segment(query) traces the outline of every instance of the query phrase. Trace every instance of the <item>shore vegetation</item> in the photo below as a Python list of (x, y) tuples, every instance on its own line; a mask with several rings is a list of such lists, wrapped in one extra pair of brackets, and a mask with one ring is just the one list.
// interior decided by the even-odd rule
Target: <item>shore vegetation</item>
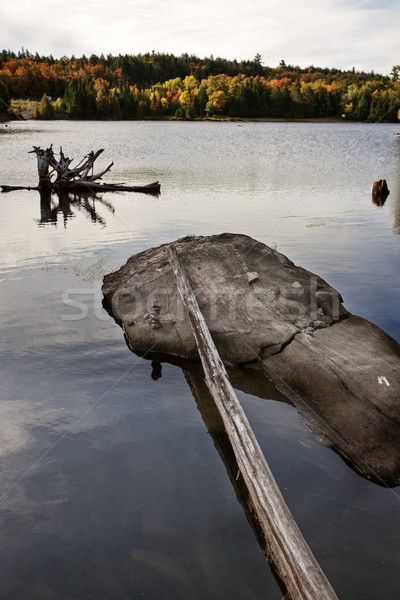
[(0, 114), (11, 111), (22, 116), (40, 119), (59, 118), (115, 120), (171, 118), (182, 119), (298, 119), (333, 118), (361, 121), (398, 122), (400, 107), (400, 66), (394, 66), (390, 76), (329, 68), (289, 66), (282, 60), (277, 67), (263, 66), (260, 54), (251, 61), (241, 61), (210, 57), (201, 59), (195, 56), (152, 53), (134, 55), (65, 57), (40, 56), (24, 50), (16, 53), (4, 50), (0, 54)]

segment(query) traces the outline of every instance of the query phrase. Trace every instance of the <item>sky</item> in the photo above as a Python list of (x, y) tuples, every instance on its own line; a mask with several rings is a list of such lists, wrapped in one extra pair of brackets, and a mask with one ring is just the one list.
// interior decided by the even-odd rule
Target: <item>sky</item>
[(134, 0), (41, 0), (37, 3), (30, 0), (2, 0), (0, 7), (0, 48), (17, 52), (23, 48), (44, 55), (52, 54), (55, 58), (96, 54), (139, 54), (153, 51), (178, 55), (185, 53), (203, 58), (210, 56), (250, 61), (257, 53), (262, 56), (262, 65), (276, 67), (282, 59), (289, 65), (329, 67), (389, 74), (393, 66), (400, 64), (400, 0)]

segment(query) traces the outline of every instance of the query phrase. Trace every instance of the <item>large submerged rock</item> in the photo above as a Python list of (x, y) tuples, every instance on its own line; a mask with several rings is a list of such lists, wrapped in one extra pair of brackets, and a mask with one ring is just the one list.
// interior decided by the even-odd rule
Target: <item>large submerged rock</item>
[[(396, 484), (400, 482), (400, 345), (377, 327), (364, 319), (350, 314), (343, 306), (340, 294), (321, 278), (294, 264), (284, 255), (244, 235), (224, 234), (210, 237), (187, 237), (174, 242), (177, 251), (222, 359), (233, 365), (258, 361), (284, 391), (290, 389), (308, 418), (341, 454), (348, 458), (361, 473), (376, 480)], [(167, 244), (133, 256), (117, 271), (104, 277), (103, 289), (106, 308), (123, 328), (132, 351), (151, 357), (160, 354), (171, 357), (195, 358), (197, 351), (191, 328), (178, 292), (167, 254)]]

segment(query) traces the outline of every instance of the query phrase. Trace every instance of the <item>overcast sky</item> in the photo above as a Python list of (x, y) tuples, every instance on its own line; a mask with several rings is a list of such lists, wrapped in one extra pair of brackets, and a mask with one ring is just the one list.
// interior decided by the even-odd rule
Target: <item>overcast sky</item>
[(179, 55), (183, 53), (194, 54), (202, 58), (208, 56), (243, 59), (252, 59), (258, 52), (262, 57), (262, 64), (275, 67), (283, 59), (286, 63), (304, 67), (312, 65), (371, 71), (388, 75), (393, 65), (400, 64), (400, 0), (118, 0), (38, 0), (2, 0), (0, 7), (0, 47), (16, 52), (23, 47), (31, 52), (57, 57), (87, 54), (136, 54), (154, 51)]

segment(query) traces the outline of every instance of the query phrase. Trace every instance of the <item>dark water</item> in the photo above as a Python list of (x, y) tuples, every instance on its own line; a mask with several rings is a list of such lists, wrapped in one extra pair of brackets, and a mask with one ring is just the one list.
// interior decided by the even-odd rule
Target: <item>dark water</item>
[[(163, 190), (159, 198), (140, 194), (104, 194), (98, 200), (81, 199), (41, 206), (37, 192), (23, 191), (0, 195), (0, 307), (1, 312), (0, 491), (0, 597), (5, 599), (60, 600), (106, 599), (219, 600), (260, 599), (281, 600), (282, 593), (266, 563), (218, 453), (210, 422), (204, 422), (182, 369), (164, 363), (161, 378), (153, 380), (151, 363), (130, 353), (119, 328), (101, 307), (101, 275), (123, 264), (131, 254), (187, 234), (207, 234), (231, 231), (246, 233), (282, 251), (296, 263), (315, 272), (339, 289), (349, 310), (370, 319), (399, 341), (400, 153), (399, 125), (256, 123), (21, 123), (0, 126), (0, 183), (24, 185), (36, 184), (35, 158), (28, 153), (32, 145), (62, 145), (66, 154), (77, 159), (92, 149), (106, 148), (98, 167), (116, 163), (106, 180), (142, 184), (159, 179)], [(306, 428), (300, 415), (271, 389), (261, 389), (241, 373), (233, 383), (274, 474), (303, 533), (341, 600), (397, 599), (400, 595), (400, 493), (363, 480)], [(371, 203), (372, 182), (386, 177), (391, 193), (383, 208)]]

